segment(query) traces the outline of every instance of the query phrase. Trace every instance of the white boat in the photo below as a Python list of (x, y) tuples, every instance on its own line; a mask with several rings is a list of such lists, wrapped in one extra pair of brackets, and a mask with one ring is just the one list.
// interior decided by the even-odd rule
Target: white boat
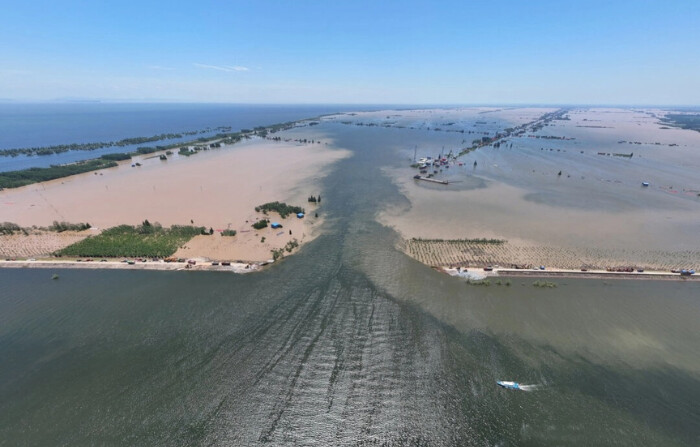
[(497, 381), (497, 384), (503, 388), (508, 389), (519, 390), (521, 389), (519, 383), (510, 381)]

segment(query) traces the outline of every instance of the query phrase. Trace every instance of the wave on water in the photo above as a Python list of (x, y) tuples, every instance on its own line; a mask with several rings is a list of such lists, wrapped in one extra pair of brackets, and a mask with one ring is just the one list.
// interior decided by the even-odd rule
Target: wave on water
[(536, 391), (541, 389), (545, 386), (544, 385), (538, 384), (532, 384), (528, 385), (519, 385), (519, 389), (523, 391), (531, 392), (532, 391)]

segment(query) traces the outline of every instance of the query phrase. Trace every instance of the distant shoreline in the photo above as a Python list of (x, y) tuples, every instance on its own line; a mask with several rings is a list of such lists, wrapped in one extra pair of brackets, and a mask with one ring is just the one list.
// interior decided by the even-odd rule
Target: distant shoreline
[[(258, 137), (266, 138), (270, 134), (290, 129), (305, 121), (312, 121), (316, 118), (307, 118), (299, 120), (256, 127), (252, 129), (243, 129), (238, 132), (220, 133), (210, 137), (204, 137), (193, 140), (167, 144), (163, 146), (147, 147), (140, 147), (135, 151), (105, 154), (98, 157), (84, 159), (84, 160), (47, 167), (34, 167), (11, 171), (0, 172), (0, 192), (4, 189), (13, 189), (31, 185), (115, 167), (119, 164), (132, 164), (132, 158), (141, 156), (164, 157), (160, 159), (165, 160), (172, 150), (178, 148), (187, 148), (187, 150), (180, 150), (179, 154), (188, 156), (201, 150), (216, 149), (230, 147), (243, 140)], [(88, 151), (104, 147), (120, 146), (121, 141), (116, 143), (89, 143), (82, 145), (89, 147), (94, 144), (99, 146), (89, 149), (71, 149), (72, 145), (51, 146), (47, 149), (61, 148), (44, 154), (29, 154), (33, 155), (49, 155), (73, 150)], [(14, 156), (10, 153), (15, 149), (1, 149), (0, 156)], [(145, 141), (153, 141), (146, 137), (122, 140), (138, 144), (138, 140), (145, 138)], [(16, 149), (18, 152), (25, 149)], [(29, 148), (32, 150), (41, 148)], [(194, 150), (189, 149), (192, 145)]]

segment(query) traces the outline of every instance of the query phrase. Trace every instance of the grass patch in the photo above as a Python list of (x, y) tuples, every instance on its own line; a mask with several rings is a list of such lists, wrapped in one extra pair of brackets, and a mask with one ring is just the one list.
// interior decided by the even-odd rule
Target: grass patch
[(542, 288), (555, 288), (557, 287), (557, 283), (548, 281), (539, 280), (534, 282), (531, 284), (535, 287)]
[(228, 230), (223, 230), (221, 233), (222, 236), (235, 236), (237, 233), (237, 231), (235, 230), (226, 229)]
[(489, 279), (475, 280), (471, 279), (467, 279), (466, 283), (469, 285), (476, 286), (490, 286), (491, 284), (490, 280)]
[(152, 225), (146, 221), (141, 226), (122, 225), (105, 230), (101, 234), (88, 237), (57, 252), (57, 256), (96, 257), (166, 257), (171, 255), (183, 244), (195, 236), (206, 232), (205, 227), (185, 226), (173, 226), (169, 228), (163, 228), (157, 224)]

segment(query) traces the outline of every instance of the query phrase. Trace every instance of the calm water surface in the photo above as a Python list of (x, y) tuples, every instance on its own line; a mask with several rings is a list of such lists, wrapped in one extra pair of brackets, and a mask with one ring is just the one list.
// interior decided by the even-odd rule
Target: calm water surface
[[(262, 105), (240, 104), (192, 104), (86, 103), (0, 103), (0, 149), (41, 147), (63, 144), (119, 141), (128, 138), (213, 129), (223, 126), (230, 126), (232, 131), (315, 117), (320, 115), (358, 109), (358, 106), (330, 105)], [(213, 130), (195, 135), (186, 135), (180, 138), (116, 147), (107, 147), (90, 151), (70, 151), (52, 155), (34, 156), (0, 157), (0, 172), (69, 163), (97, 157), (106, 154), (134, 151), (140, 146), (155, 146), (188, 141), (216, 135), (220, 131)], [(381, 106), (361, 106), (362, 110), (375, 110)]]
[[(528, 280), (512, 279), (512, 286), (471, 287), (419, 264), (394, 249), (396, 233), (374, 222), (375, 213), (385, 205), (405, 201), (380, 168), (394, 163), (397, 141), (391, 132), (326, 125), (318, 127), (356, 155), (340, 162), (325, 182), (323, 212), (328, 218), (327, 233), (275, 267), (259, 274), (239, 275), (211, 272), (59, 271), (60, 279), (52, 282), (49, 270), (0, 270), (0, 444), (5, 445), (565, 445), (697, 445), (700, 440), (700, 306), (699, 283), (640, 281), (560, 280), (557, 289), (534, 289)], [(513, 380), (538, 386), (529, 393), (498, 389), (495, 380)]]

